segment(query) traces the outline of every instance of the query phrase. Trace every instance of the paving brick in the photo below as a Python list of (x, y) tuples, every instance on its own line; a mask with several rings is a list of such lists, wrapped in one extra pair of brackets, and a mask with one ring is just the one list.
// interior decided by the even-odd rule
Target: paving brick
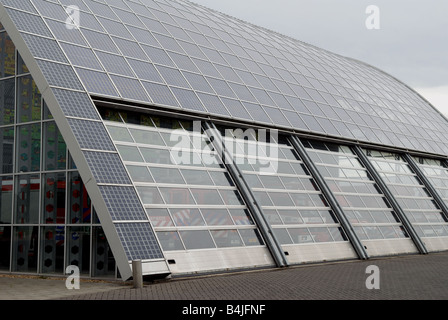
[[(0, 277), (0, 286), (8, 290), (0, 290), (0, 300), (18, 296), (22, 299), (27, 298), (78, 300), (443, 300), (448, 299), (448, 272), (445, 271), (448, 264), (448, 252), (425, 255), (415, 255), (373, 259), (365, 261), (350, 261), (298, 266), (280, 269), (261, 270), (246, 272), (183, 278), (176, 278), (155, 284), (145, 283), (144, 289), (135, 289), (120, 282), (102, 283), (81, 283), (81, 291), (67, 290), (63, 284), (54, 280), (36, 279), (19, 279)], [(370, 265), (377, 265), (380, 271), (380, 290), (368, 290), (365, 285), (368, 275), (365, 269)]]

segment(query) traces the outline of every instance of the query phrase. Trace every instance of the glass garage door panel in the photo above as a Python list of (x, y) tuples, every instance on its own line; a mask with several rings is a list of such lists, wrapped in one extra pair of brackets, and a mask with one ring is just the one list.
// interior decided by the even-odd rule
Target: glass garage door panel
[(444, 201), (448, 206), (448, 169), (445, 163), (442, 161), (434, 159), (415, 157), (414, 159), (418, 164), (420, 168)]
[(358, 237), (362, 240), (382, 240), (404, 238), (409, 238), (398, 218), (392, 210), (386, 199), (359, 160), (349, 147), (335, 144), (312, 141), (303, 141), (311, 158), (326, 181), (353, 227)]
[(284, 136), (277, 137), (271, 136), (269, 142), (255, 141), (255, 130), (245, 138), (238, 135), (235, 131), (229, 136), (230, 131), (223, 131), (226, 148), (232, 153), (235, 162), (242, 172), (245, 179), (261, 207), (266, 219), (273, 229), (275, 235), (282, 245), (313, 243), (331, 243), (348, 241), (337, 219), (334, 215), (320, 191), (299, 157)]
[[(400, 155), (393, 153), (364, 150), (369, 158), (380, 174), (397, 200), (419, 236), (425, 238), (442, 237), (447, 236), (447, 230), (448, 224), (445, 220), (441, 211), (418, 178)], [(434, 175), (435, 171), (431, 171), (426, 167), (425, 172)]]
[(218, 155), (212, 148), (207, 136), (202, 133), (200, 123), (195, 127), (192, 121), (181, 121), (169, 118), (148, 116), (122, 112), (116, 113), (102, 110), (103, 116), (115, 121), (104, 121), (123, 160), (144, 205), (164, 251), (179, 251), (260, 246), (264, 246), (264, 242), (240, 194)]

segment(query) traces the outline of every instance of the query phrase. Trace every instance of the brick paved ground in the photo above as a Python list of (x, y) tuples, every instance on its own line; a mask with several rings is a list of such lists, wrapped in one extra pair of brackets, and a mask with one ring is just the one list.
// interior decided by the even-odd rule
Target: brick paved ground
[[(184, 279), (175, 279), (167, 282), (152, 284), (145, 284), (144, 289), (135, 289), (131, 287), (88, 294), (78, 295), (72, 295), (62, 299), (81, 300), (443, 300), (448, 299), (448, 252), (425, 255), (417, 255), (357, 261), (333, 263), (276, 269)], [(368, 276), (365, 269), (370, 265), (377, 265), (380, 270), (380, 290), (368, 290), (365, 283)]]

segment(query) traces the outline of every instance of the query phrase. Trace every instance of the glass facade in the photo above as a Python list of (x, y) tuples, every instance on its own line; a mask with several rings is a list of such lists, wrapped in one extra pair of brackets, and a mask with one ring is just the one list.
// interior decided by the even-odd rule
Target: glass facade
[(242, 131), (229, 128), (222, 128), (226, 149), (230, 151), (236, 164), (239, 168), (252, 191), (275, 235), (282, 245), (300, 245), (310, 243), (329, 243), (343, 241), (348, 241), (338, 221), (318, 187), (298, 155), (287, 140), (286, 135), (263, 137), (254, 130), (245, 130), (245, 136), (240, 136)]
[(149, 216), (164, 251), (175, 251), (254, 246), (264, 246), (264, 243), (240, 194), (217, 153), (213, 150), (207, 137), (200, 129), (193, 131), (193, 121), (180, 121), (175, 119), (123, 112), (119, 113), (109, 110), (101, 110), (108, 130), (123, 160)]
[(381, 152), (369, 150), (365, 150), (365, 152), (397, 200), (420, 237), (442, 237), (447, 236), (447, 231), (448, 223), (444, 217), (440, 209), (428, 192), (419, 178), (399, 154), (387, 152)]
[(420, 157), (414, 157), (415, 161), (416, 161), (423, 172), (433, 186), (439, 194), (443, 201), (448, 204), (448, 169), (446, 163), (442, 160), (438, 160)]
[(353, 227), (356, 234), (362, 240), (370, 240), (407, 238), (408, 236), (403, 227), (399, 219), (392, 210), (390, 205), (373, 180), (367, 170), (363, 167), (358, 158), (350, 148), (346, 146), (337, 144), (306, 140), (304, 142), (309, 154), (323, 176), (349, 221)]
[(66, 144), (33, 79), (7, 34), (4, 30), (0, 35), (1, 68), (0, 73), (0, 161), (1, 165), (0, 182), (0, 271), (47, 274), (64, 274), (66, 265), (77, 265), (85, 276), (116, 277), (115, 262), (100, 223), (96, 215), (79, 173), (70, 158)]

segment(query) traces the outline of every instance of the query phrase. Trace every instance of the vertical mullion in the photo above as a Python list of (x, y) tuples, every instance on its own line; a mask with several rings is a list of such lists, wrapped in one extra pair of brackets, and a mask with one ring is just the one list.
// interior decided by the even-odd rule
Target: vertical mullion
[(368, 158), (364, 153), (358, 145), (352, 147), (352, 149), (358, 157), (361, 162), (366, 168), (390, 204), (402, 223), (404, 227), (413, 241), (417, 248), (421, 254), (427, 254), (428, 252), (424, 244), (421, 239), (416, 232), (411, 223), (408, 219), (405, 213), (392, 193), (376, 169)]
[(336, 215), (342, 228), (344, 229), (359, 258), (364, 260), (369, 259), (369, 256), (363, 245), (353, 229), (353, 228), (342, 209), (337, 200), (318, 169), (315, 165), (299, 138), (295, 136), (291, 135), (289, 139), (296, 152), (297, 152), (308, 169), (311, 175), (314, 179), (332, 209)]
[(248, 208), (251, 212), (259, 230), (265, 240), (267, 246), (272, 255), (277, 266), (282, 267), (288, 266), (289, 264), (282, 248), (275, 236), (272, 229), (266, 220), (260, 205), (253, 194), (242, 173), (236, 164), (233, 157), (225, 147), (220, 132), (212, 122), (204, 122), (204, 127), (205, 131), (209, 137), (218, 153), (222, 156), (223, 162), (245, 201)]
[(429, 180), (412, 157), (412, 156), (406, 153), (402, 156), (408, 164), (411, 169), (417, 176), (423, 184), (426, 189), (431, 196), (439, 207), (441, 210), (444, 218), (448, 223), (448, 207), (437, 191)]

